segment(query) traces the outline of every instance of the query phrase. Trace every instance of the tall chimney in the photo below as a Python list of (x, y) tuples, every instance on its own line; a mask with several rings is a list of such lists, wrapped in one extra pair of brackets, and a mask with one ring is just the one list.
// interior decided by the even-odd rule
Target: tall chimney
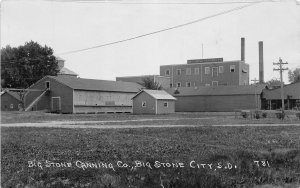
[(241, 61), (245, 61), (245, 38), (241, 38)]
[(264, 83), (264, 72), (263, 57), (263, 42), (261, 41), (259, 41), (259, 83)]

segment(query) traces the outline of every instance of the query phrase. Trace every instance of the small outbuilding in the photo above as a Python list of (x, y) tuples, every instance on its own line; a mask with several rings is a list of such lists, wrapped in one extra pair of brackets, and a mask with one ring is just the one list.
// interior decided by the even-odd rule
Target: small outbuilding
[(21, 109), (22, 107), (22, 102), (20, 98), (20, 96), (17, 92), (5, 90), (6, 91), (1, 92), (1, 111), (17, 111)]
[[(298, 83), (294, 83), (286, 85), (283, 88), (284, 99), (285, 109), (292, 109), (299, 110), (300, 108), (300, 82), (296, 82)], [(264, 108), (270, 110), (278, 109), (282, 108), (281, 95), (281, 88), (277, 88), (273, 89), (264, 89), (263, 92), (263, 96), (264, 104), (265, 102)]]
[(134, 114), (167, 114), (174, 113), (175, 111), (175, 102), (176, 98), (175, 98), (164, 90), (150, 90), (144, 89), (139, 92), (132, 98), (133, 102), (133, 110), (132, 110)]

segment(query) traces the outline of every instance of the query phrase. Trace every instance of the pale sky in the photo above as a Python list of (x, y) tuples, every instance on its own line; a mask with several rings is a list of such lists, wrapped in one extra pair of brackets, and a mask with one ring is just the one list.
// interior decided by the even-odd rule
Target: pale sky
[[(138, 36), (189, 22), (219, 13), (227, 10), (246, 5), (246, 3), (206, 4), (196, 4), (207, 2), (240, 2), (239, 0), (225, 1), (217, 0), (213, 1), (199, 0), (163, 0), (157, 1), (151, 0), (143, 1), (133, 0), (107, 1), (91, 0), (86, 2), (80, 1), (67, 2), (58, 0), (54, 1), (30, 0), (7, 0), (1, 2), (1, 47), (8, 45), (15, 47), (21, 45), (30, 40), (52, 47), (55, 54), (66, 60), (65, 66), (77, 73), (83, 78), (114, 80), (118, 76), (127, 76), (159, 74), (159, 65), (176, 64), (185, 64), (188, 59), (211, 58), (223, 57), (225, 61), (240, 60), (240, 38), (245, 37), (246, 48), (245, 59), (250, 66), (250, 80), (258, 77), (258, 41), (264, 41), (264, 55), (265, 81), (275, 78), (279, 78), (279, 73), (273, 71), (273, 62), (277, 62), (279, 57), (289, 64), (285, 67), (292, 68), (300, 67), (300, 7), (295, 0), (283, 1), (261, 2), (248, 7), (182, 27), (129, 41), (117, 44), (70, 54), (61, 54), (65, 52), (87, 48)], [(283, 75), (287, 84), (287, 70)], [(204, 48), (202, 55), (202, 43)]]

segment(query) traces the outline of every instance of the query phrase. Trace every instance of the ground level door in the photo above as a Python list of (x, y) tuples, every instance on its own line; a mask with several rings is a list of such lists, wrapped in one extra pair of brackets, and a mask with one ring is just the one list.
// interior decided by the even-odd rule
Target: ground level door
[(52, 97), (51, 111), (54, 112), (60, 112), (61, 110), (61, 98), (59, 97)]

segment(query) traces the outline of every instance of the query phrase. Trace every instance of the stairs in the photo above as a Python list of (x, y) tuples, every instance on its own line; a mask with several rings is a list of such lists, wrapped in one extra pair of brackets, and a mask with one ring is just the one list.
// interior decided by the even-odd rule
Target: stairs
[(48, 87), (44, 92), (43, 90), (43, 93), (36, 98), (26, 109), (25, 107), (25, 111), (29, 111), (42, 97), (43, 96), (45, 95), (47, 91), (49, 91)]

